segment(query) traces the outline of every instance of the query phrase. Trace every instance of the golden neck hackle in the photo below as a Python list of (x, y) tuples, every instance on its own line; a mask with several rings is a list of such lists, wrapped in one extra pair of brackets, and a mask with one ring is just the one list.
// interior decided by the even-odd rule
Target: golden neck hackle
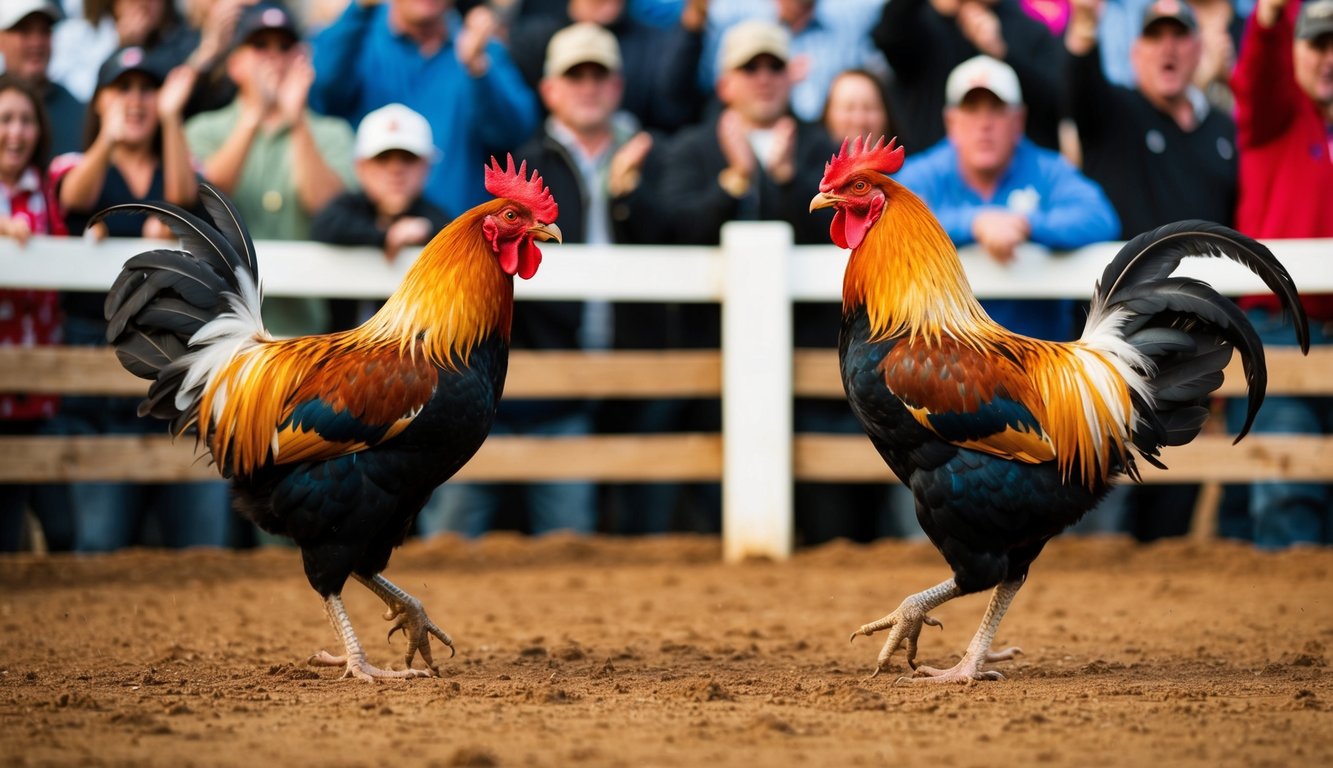
[(501, 270), (496, 257), (483, 235), (482, 222), (487, 215), (499, 212), (505, 202), (497, 200), (466, 212), (438, 234), (427, 244), (398, 289), (366, 324), (351, 333), (376, 342), (397, 342), (405, 353), (413, 353), (419, 346), (434, 364), (449, 368), (466, 364), (469, 354), (483, 339), (497, 332), (509, 338), (513, 308), (513, 278)]
[(945, 336), (966, 340), (991, 323), (973, 294), (953, 243), (921, 199), (890, 179), (884, 187), (888, 198), (881, 218), (871, 226), (863, 242), (852, 252), (845, 273), (843, 294), (844, 312), (864, 304), (873, 340), (901, 336), (936, 341)]

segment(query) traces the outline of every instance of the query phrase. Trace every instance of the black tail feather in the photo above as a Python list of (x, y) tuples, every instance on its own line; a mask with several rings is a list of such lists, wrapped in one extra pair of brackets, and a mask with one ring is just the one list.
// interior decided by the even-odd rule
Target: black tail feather
[(200, 184), (200, 200), (213, 223), (170, 203), (152, 202), (115, 205), (96, 213), (90, 223), (108, 216), (128, 213), (153, 215), (163, 221), (181, 241), (182, 250), (154, 249), (129, 258), (108, 293), (103, 312), (108, 322), (107, 338), (114, 346), (121, 364), (134, 375), (154, 381), (138, 413), (171, 420), (173, 433), (181, 434), (197, 407), (175, 402), (186, 375), (186, 365), (177, 363), (187, 354), (190, 341), (202, 327), (232, 307), (227, 295), (246, 295), (243, 286), (257, 287), (257, 265), (252, 242), (232, 203), (212, 186)]
[(1240, 353), (1247, 385), (1247, 416), (1236, 440), (1246, 436), (1264, 399), (1267, 385), (1267, 372), (1262, 341), (1243, 312), (1234, 303), (1200, 280), (1171, 276), (1185, 256), (1229, 258), (1252, 270), (1279, 298), (1286, 314), (1293, 321), (1296, 339), (1304, 352), (1309, 350), (1309, 324), (1291, 276), (1265, 245), (1222, 225), (1190, 219), (1161, 227), (1131, 239), (1106, 267), (1098, 283), (1094, 301), (1130, 312), (1122, 331), (1126, 340), (1152, 361), (1155, 370), (1148, 375), (1154, 398), (1151, 406), (1135, 396), (1135, 407), (1141, 418), (1132, 438), (1136, 449), (1155, 466), (1162, 466), (1158, 458), (1160, 446), (1185, 444), (1196, 437), (1208, 415), (1208, 399), (1223, 382), (1223, 372), (1235, 350)]

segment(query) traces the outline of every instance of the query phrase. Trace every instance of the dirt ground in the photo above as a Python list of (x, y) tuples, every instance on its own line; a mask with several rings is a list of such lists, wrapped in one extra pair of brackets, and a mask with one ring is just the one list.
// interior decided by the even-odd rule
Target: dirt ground
[[(896, 681), (895, 673), (866, 680), (880, 644), (875, 637), (847, 643), (850, 631), (948, 574), (929, 545), (886, 541), (864, 546), (837, 542), (800, 553), (789, 562), (723, 565), (715, 538), (537, 540), (499, 533), (470, 544), (453, 538), (411, 543), (398, 552), (386, 575), (417, 596), (457, 643), (458, 655), (442, 664), (443, 678), (374, 684), (338, 679), (338, 670), (306, 667), (305, 658), (335, 641), (319, 600), (306, 584), (295, 551), (131, 552), (102, 557), (12, 556), (0, 559), (0, 763), (23, 765), (421, 765), (425, 766), (870, 765), (990, 766), (1011, 765), (1333, 766), (1333, 578), (1333, 548), (1261, 554), (1242, 544), (1169, 542), (1146, 546), (1115, 538), (1061, 538), (1047, 548), (1001, 628), (996, 645), (1020, 644), (1026, 655), (1001, 665), (1007, 681), (928, 688)], [(985, 596), (968, 596), (936, 611), (944, 630), (926, 628), (920, 654), (924, 663), (948, 667), (959, 657), (981, 618)], [(373, 663), (400, 665), (403, 640), (386, 645), (379, 603), (355, 584), (345, 598)]]

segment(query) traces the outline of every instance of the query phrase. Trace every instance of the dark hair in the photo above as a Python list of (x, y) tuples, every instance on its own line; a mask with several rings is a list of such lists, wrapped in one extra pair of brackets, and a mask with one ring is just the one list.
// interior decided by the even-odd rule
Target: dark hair
[(886, 121), (886, 133), (891, 136), (899, 132), (900, 126), (894, 111), (885, 80), (880, 76), (869, 70), (861, 68), (853, 68), (840, 71), (830, 82), (824, 105), (821, 111), (819, 121), (821, 126), (827, 127), (827, 120), (834, 83), (845, 76), (858, 76), (868, 80), (873, 84), (885, 111)]
[[(181, 19), (174, 0), (164, 0), (164, 11), (161, 25), (149, 33), (148, 39), (141, 43), (146, 47), (151, 47), (162, 41), (164, 37), (180, 23)], [(83, 0), (84, 18), (95, 28), (103, 18), (113, 16), (113, 11), (115, 0)]]
[[(82, 147), (85, 152), (91, 147), (96, 140), (101, 130), (101, 118), (96, 109), (96, 101), (99, 95), (109, 86), (99, 87), (95, 89), (87, 105), (84, 124)], [(153, 140), (153, 147), (156, 154), (160, 157), (162, 153), (162, 132), (160, 115), (158, 115), (159, 124)], [(161, 89), (160, 81), (155, 87)], [(156, 103), (153, 108), (156, 115)]]
[(39, 137), (29, 164), (45, 170), (49, 163), (52, 141), (52, 126), (40, 95), (33, 85), (11, 73), (0, 74), (0, 93), (11, 90), (15, 90), (26, 96), (34, 108), (39, 131)]

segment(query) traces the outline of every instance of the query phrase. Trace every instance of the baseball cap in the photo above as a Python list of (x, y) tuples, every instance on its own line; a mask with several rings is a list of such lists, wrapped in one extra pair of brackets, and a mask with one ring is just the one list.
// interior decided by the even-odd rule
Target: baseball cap
[(1183, 27), (1191, 33), (1197, 29), (1197, 23), (1192, 10), (1185, 0), (1157, 0), (1145, 8), (1141, 26), (1141, 34), (1147, 31), (1150, 26), (1161, 20), (1172, 20)]
[(985, 55), (978, 55), (957, 65), (950, 74), (946, 83), (946, 105), (951, 106), (959, 106), (970, 91), (978, 89), (988, 90), (1005, 103), (1011, 106), (1019, 106), (1023, 105), (1021, 88), (1015, 71), (1005, 63)]
[(105, 88), (123, 75), (130, 72), (143, 72), (160, 85), (163, 80), (163, 74), (157, 64), (144, 48), (137, 46), (127, 46), (116, 51), (98, 68), (97, 89)]
[(286, 32), (299, 41), (301, 37), (294, 18), (283, 5), (265, 0), (243, 8), (237, 21), (233, 41), (233, 48), (241, 46), (257, 33), (268, 30), (278, 30)]
[(430, 125), (421, 114), (401, 104), (393, 103), (370, 112), (361, 121), (356, 132), (355, 156), (358, 160), (371, 158), (389, 150), (401, 150), (432, 161), (437, 154)]
[(614, 35), (600, 25), (590, 22), (582, 22), (563, 28), (552, 37), (547, 47), (543, 76), (550, 77), (561, 75), (580, 64), (587, 63), (600, 64), (613, 73), (620, 71), (622, 65), (619, 45)]
[(39, 13), (47, 15), (53, 23), (60, 21), (64, 18), (63, 11), (51, 0), (5, 0), (0, 5), (0, 29), (10, 30), (30, 14)]
[(1313, 0), (1302, 5), (1297, 20), (1295, 30), (1295, 39), (1312, 40), (1324, 34), (1333, 33), (1333, 0)]
[(741, 67), (760, 55), (768, 54), (784, 62), (788, 61), (790, 54), (790, 37), (784, 29), (773, 23), (761, 20), (749, 20), (737, 24), (728, 29), (722, 40), (720, 65), (722, 70), (733, 70)]

